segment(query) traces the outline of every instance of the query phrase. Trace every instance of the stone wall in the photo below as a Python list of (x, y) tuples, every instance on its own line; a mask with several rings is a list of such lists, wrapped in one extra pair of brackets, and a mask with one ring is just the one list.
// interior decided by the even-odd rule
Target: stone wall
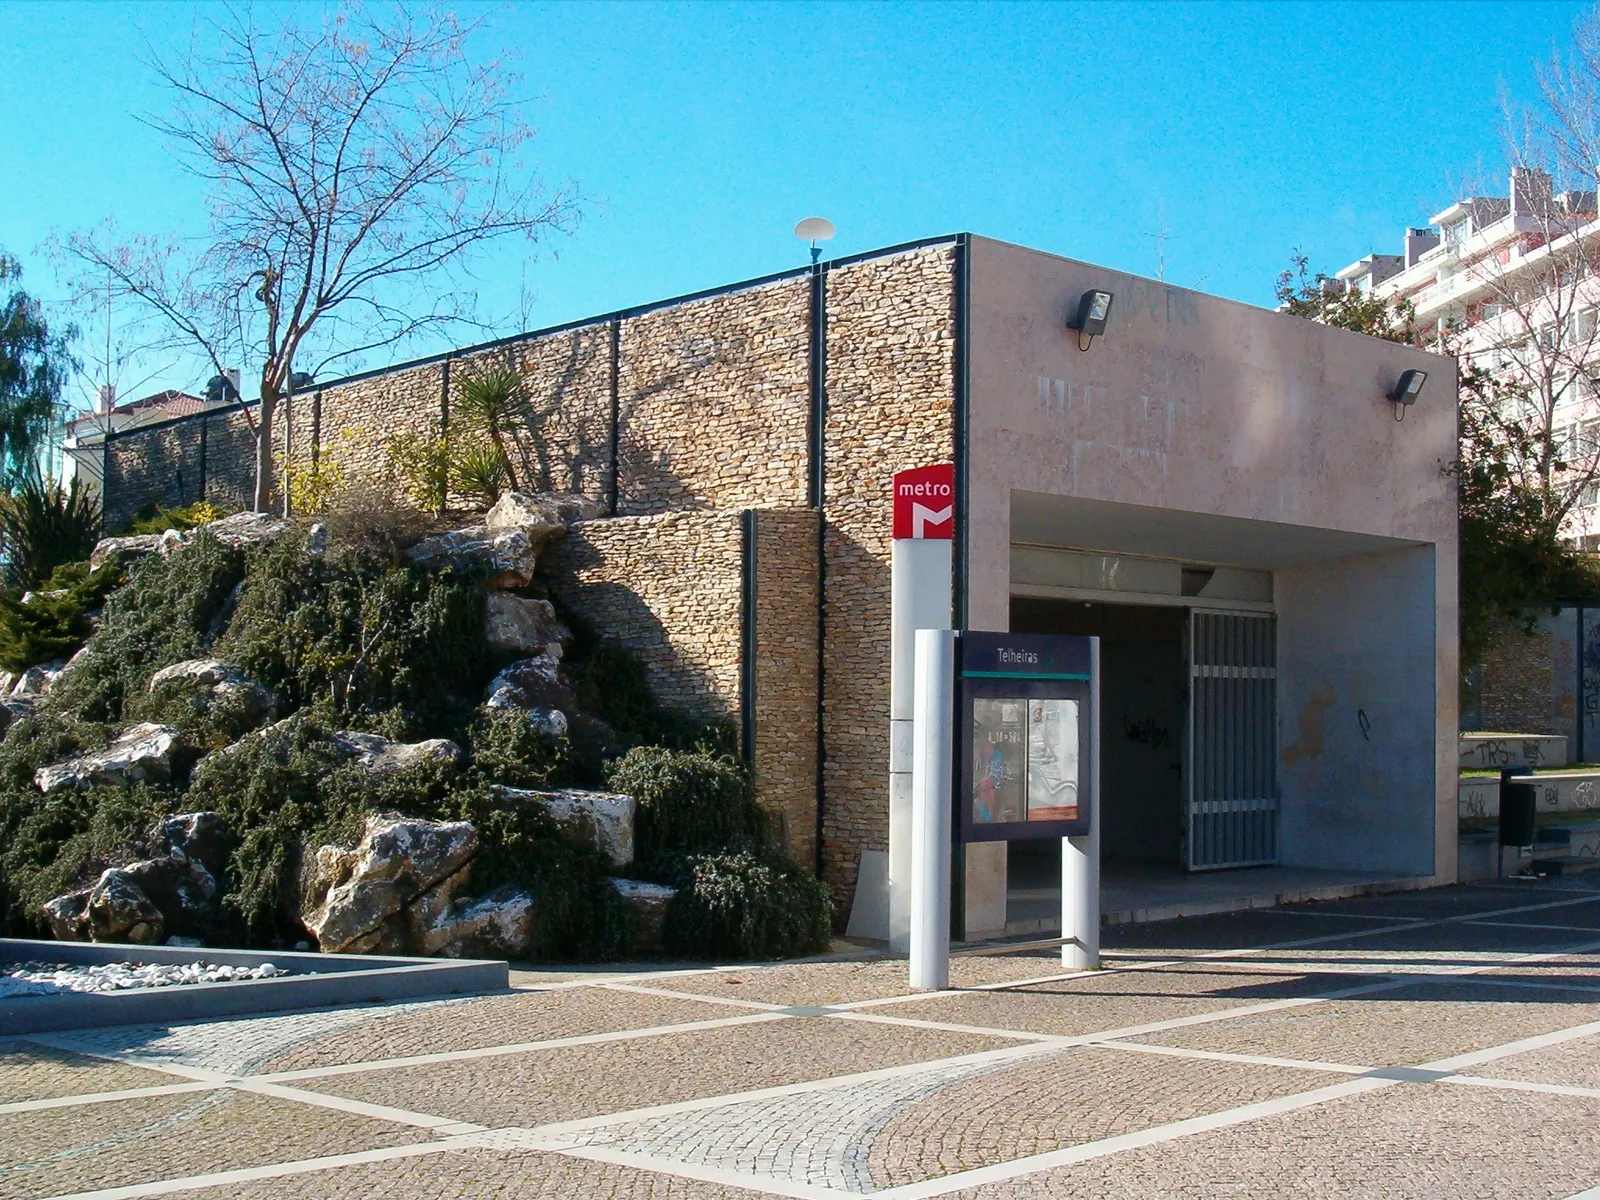
[(1572, 714), (1558, 711), (1556, 677), (1556, 633), (1544, 625), (1529, 635), (1518, 628), (1506, 629), (1486, 655), (1477, 676), (1478, 718), (1484, 731), (1538, 734), (1571, 734)]
[(696, 508), (797, 507), (806, 505), (809, 395), (809, 281), (801, 277), (654, 310), (622, 321), (619, 379), (619, 513), (629, 515)]
[(816, 863), (817, 758), (818, 531), (818, 514), (810, 508), (754, 512), (755, 611), (754, 624), (754, 781), (758, 799), (779, 821), (785, 850), (794, 861), (810, 870)]
[(541, 555), (541, 573), (554, 598), (635, 652), (646, 665), (653, 690), (664, 705), (701, 720), (738, 720), (740, 689), (743, 539), (740, 512), (724, 510), (596, 520), (576, 524)]
[(953, 452), (954, 358), (954, 247), (945, 244), (829, 271), (827, 286), (827, 409), (825, 463), (825, 539), (824, 718), (825, 758), (824, 873), (841, 902), (849, 902), (862, 850), (887, 849), (889, 749), (891, 478), (896, 471), (951, 459)]
[(226, 508), (246, 507), (253, 493), (255, 440), (245, 413), (235, 410), (112, 435), (105, 448), (104, 519), (107, 530), (120, 531), (147, 502), (173, 508), (206, 499)]

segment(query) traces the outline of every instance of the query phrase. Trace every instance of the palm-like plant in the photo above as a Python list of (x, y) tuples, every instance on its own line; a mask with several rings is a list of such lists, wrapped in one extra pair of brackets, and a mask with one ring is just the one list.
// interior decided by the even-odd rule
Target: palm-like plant
[(102, 529), (101, 515), (93, 491), (74, 478), (67, 489), (55, 481), (32, 473), (23, 475), (8, 494), (0, 495), (0, 549), (4, 552), (7, 582), (18, 588), (34, 588), (51, 576), (57, 566), (87, 560), (98, 540)]
[(520, 490), (508, 439), (530, 410), (530, 399), (525, 376), (509, 363), (494, 363), (464, 378), (457, 390), (455, 410), (459, 420), (471, 430), (482, 434), (492, 443), (500, 458), (505, 479), (511, 490)]

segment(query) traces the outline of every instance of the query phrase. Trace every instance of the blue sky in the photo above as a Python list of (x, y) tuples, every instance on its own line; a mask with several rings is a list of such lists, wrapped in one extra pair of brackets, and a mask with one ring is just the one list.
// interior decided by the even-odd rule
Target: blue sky
[[(1165, 228), (1165, 279), (1255, 304), (1271, 304), (1273, 279), (1297, 246), (1330, 271), (1370, 251), (1396, 252), (1401, 231), (1472, 187), (1503, 191), (1502, 101), (1534, 98), (1534, 65), (1564, 43), (1582, 4), (1523, 3), (1343, 4), (510, 4), (492, 9), (482, 51), (510, 48), (526, 81), (542, 170), (551, 181), (576, 181), (587, 198), (583, 223), (529, 261), (520, 249), (481, 265), (481, 309), (512, 333), (524, 285), (532, 293), (531, 324), (541, 326), (794, 266), (806, 259), (790, 230), (801, 216), (827, 215), (840, 231), (829, 252), (840, 254), (963, 229), (1154, 277)], [(127, 231), (193, 233), (201, 216), (197, 188), (175, 172), (162, 141), (134, 118), (167, 106), (137, 54), (145, 43), (171, 54), (203, 35), (207, 9), (192, 4), (0, 3), (0, 44), (10, 49), (0, 83), (0, 245), (23, 259), (30, 288), (53, 301), (64, 295), (40, 246), (52, 231), (88, 227), (113, 214)], [(256, 3), (262, 22), (285, 10)]]

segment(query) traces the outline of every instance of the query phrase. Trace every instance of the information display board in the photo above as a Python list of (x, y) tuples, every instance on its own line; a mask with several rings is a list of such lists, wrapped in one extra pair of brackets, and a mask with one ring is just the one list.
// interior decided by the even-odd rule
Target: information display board
[(1091, 766), (1091, 640), (1084, 637), (966, 632), (960, 636), (957, 700), (957, 829), (963, 842), (1085, 836), (1089, 831), (1088, 779)]

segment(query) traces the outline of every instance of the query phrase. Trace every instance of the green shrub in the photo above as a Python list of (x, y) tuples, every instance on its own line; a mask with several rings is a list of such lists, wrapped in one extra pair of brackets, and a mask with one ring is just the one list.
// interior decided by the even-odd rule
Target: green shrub
[(732, 854), (691, 857), (666, 916), (664, 938), (668, 951), (689, 956), (723, 959), (766, 959), (826, 952), (829, 945), (831, 912), (828, 886), (778, 855)]
[(150, 555), (134, 564), (128, 574), (128, 585), (112, 593), (106, 602), (101, 627), (76, 667), (53, 686), (47, 700), (48, 707), (92, 722), (111, 723), (122, 720), (125, 700), (142, 693), (150, 675), (161, 667), (205, 655), (218, 626), (226, 619), (229, 596), (244, 574), (243, 554), (202, 533), (191, 542), (165, 555)]
[(756, 803), (746, 770), (736, 759), (703, 751), (679, 751), (653, 746), (634, 747), (614, 766), (608, 783), (613, 790), (634, 796), (638, 804), (635, 833), (636, 858), (645, 870), (670, 873), (681, 856), (764, 849), (768, 840), (767, 816)]
[(28, 808), (9, 835), (0, 858), (0, 873), (13, 884), (6, 924), (19, 932), (45, 932), (40, 907), (49, 899), (78, 888), (90, 886), (103, 870), (148, 856), (160, 820), (175, 811), (171, 789), (141, 784), (131, 788), (103, 787), (28, 797)]
[(141, 507), (123, 531), (123, 535), (141, 535), (160, 534), (170, 529), (181, 531), (193, 529), (220, 519), (229, 514), (229, 510), (217, 506), (207, 501), (200, 501), (185, 506), (166, 508), (152, 501)]
[(82, 646), (94, 629), (90, 615), (125, 578), (120, 565), (107, 562), (91, 573), (86, 562), (57, 567), (49, 579), (43, 582), (31, 600), (24, 605), (20, 597), (0, 595), (0, 667), (16, 672), (50, 660), (68, 658)]
[(101, 534), (101, 517), (92, 489), (82, 487), (76, 477), (65, 490), (56, 481), (24, 475), (11, 492), (0, 497), (0, 545), (4, 548), (7, 583), (18, 588), (35, 588), (60, 566), (89, 558)]
[(517, 788), (553, 788), (578, 785), (591, 781), (577, 778), (574, 769), (571, 743), (565, 738), (554, 738), (535, 729), (519, 710), (490, 709), (477, 712), (468, 730), (467, 739), (473, 763), (487, 780)]
[(252, 552), (251, 567), (227, 633), (218, 643), (216, 653), (277, 693), (293, 709), (318, 701), (334, 713), (373, 715), (401, 707), (425, 726), (473, 704), (489, 669), (484, 631), (484, 588), (479, 581), (345, 555), (310, 555), (301, 536), (289, 535)]

